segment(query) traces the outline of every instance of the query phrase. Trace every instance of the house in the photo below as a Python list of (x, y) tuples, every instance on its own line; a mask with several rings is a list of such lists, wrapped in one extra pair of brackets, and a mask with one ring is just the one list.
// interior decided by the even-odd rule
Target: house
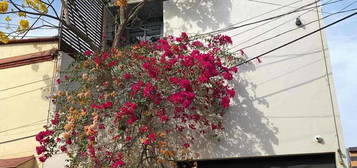
[[(264, 167), (322, 167), (326, 168), (339, 167), (346, 167), (344, 144), (334, 86), (326, 37), (323, 30), (310, 36), (261, 57), (247, 64), (238, 67), (240, 72), (238, 80), (233, 83), (238, 93), (230, 112), (226, 117), (226, 132), (219, 142), (208, 142), (202, 141), (197, 149), (201, 154), (201, 158), (198, 162), (198, 167), (243, 167), (247, 168)], [(183, 31), (193, 34), (198, 33), (217, 32), (229, 35), (233, 38), (233, 45), (232, 50), (239, 52), (241, 48), (249, 59), (276, 48), (322, 27), (323, 25), (321, 6), (326, 4), (314, 0), (302, 1), (287, 0), (283, 1), (246, 0), (198, 1), (183, 2), (174, 0), (165, 1), (163, 6), (164, 16), (164, 34), (177, 34)], [(285, 13), (291, 13), (282, 17), (275, 17)], [(272, 19), (263, 21), (268, 18)]]
[(53, 83), (53, 79), (56, 68), (56, 59), (55, 55), (58, 49), (58, 37), (49, 37), (47, 38), (36, 38), (30, 39), (10, 40), (8, 44), (0, 44), (0, 108), (0, 112), (2, 116), (0, 120), (0, 167), (33, 168), (38, 167), (35, 159), (36, 155), (35, 147), (39, 145), (35, 139), (35, 135), (40, 131), (43, 130), (43, 126), (47, 123), (50, 102), (47, 96), (50, 95)]
[[(272, 52), (270, 51), (302, 36), (323, 27), (323, 17), (321, 7), (327, 4), (313, 0), (304, 1), (282, 0), (272, 2), (251, 0), (222, 0), (218, 1), (212, 0), (203, 1), (197, 0), (188, 1), (171, 0), (152, 2), (151, 9), (139, 14), (138, 23), (129, 29), (128, 39), (134, 39), (133, 34), (138, 38), (152, 38), (147, 36), (178, 35), (182, 32), (186, 32), (190, 34), (219, 33), (230, 35), (233, 39), (232, 51), (243, 52), (249, 58), (268, 52), (262, 57), (247, 64), (238, 67), (240, 72), (236, 82), (232, 83), (239, 93), (233, 101), (233, 106), (226, 116), (225, 127), (225, 134), (216, 141), (197, 140), (198, 144), (196, 150), (201, 153), (200, 158), (197, 162), (198, 167), (243, 167), (247, 168), (264, 167), (309, 167), (313, 168), (322, 167), (327, 168), (347, 166), (339, 113), (335, 93), (327, 43), (324, 30)], [(111, 44), (113, 29), (110, 24), (100, 28), (106, 35), (104, 40), (107, 45)], [(110, 9), (103, 9), (102, 17), (106, 19), (115, 17)], [(162, 26), (161, 28), (150, 28), (150, 24)], [(71, 40), (63, 38), (63, 44), (69, 43)], [(191, 167), (183, 162), (179, 167)], [(64, 37), (69, 32), (63, 32)], [(80, 15), (81, 11), (77, 11), (76, 14)], [(51, 163), (56, 163), (54, 158)], [(75, 44), (73, 48), (80, 45)]]
[[(252, 58), (263, 53), (268, 53), (257, 59), (238, 67), (240, 74), (232, 84), (239, 93), (233, 101), (233, 105), (226, 117), (225, 124), (226, 129), (223, 136), (214, 141), (199, 139), (195, 150), (201, 153), (200, 157), (197, 161), (198, 167), (233, 167), (256, 168), (266, 167), (273, 168), (300, 168), (304, 167), (313, 168), (340, 168), (347, 167), (346, 156), (344, 149), (343, 138), (330, 63), (330, 59), (325, 33), (321, 31), (273, 52), (271, 50), (284, 45), (323, 26), (321, 7), (326, 4), (312, 0), (301, 1), (289, 0), (278, 0), (273, 2), (253, 0), (208, 0), (204, 1), (196, 0), (187, 1), (169, 0), (152, 2), (157, 4), (151, 4), (154, 9), (145, 11), (139, 15), (138, 22), (127, 32), (128, 43), (136, 39), (146, 39), (163, 35), (177, 35), (182, 32), (186, 32), (190, 34), (213, 34), (217, 32), (232, 36), (234, 42), (232, 47), (233, 51), (244, 53), (248, 58)], [(83, 30), (95, 46), (110, 46), (113, 35), (113, 26), (100, 24), (104, 19), (114, 19), (110, 9), (105, 8), (97, 1), (91, 1), (94, 5), (82, 3), (85, 7), (72, 12), (72, 16), (84, 19), (86, 21), (71, 20), (74, 25), (88, 28)], [(90, 45), (84, 40), (74, 35), (70, 30), (63, 28), (60, 32), (60, 56), (58, 67), (63, 68), (71, 61), (71, 53), (90, 49)], [(44, 166), (51, 168), (64, 166), (65, 155), (58, 155), (48, 160)], [(191, 167), (191, 165), (184, 163), (178, 163), (179, 167)], [(95, 14), (86, 13), (85, 8), (91, 9)], [(92, 14), (100, 17), (91, 18)], [(101, 33), (105, 34), (104, 40)]]

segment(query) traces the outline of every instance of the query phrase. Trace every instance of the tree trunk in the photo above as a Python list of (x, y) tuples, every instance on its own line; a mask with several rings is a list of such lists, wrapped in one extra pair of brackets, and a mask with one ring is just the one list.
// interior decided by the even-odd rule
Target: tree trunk
[(112, 46), (112, 48), (116, 48), (119, 47), (119, 43), (122, 36), (128, 23), (133, 20), (144, 6), (147, 1), (148, 0), (144, 0), (141, 2), (133, 8), (128, 16), (126, 14), (127, 7), (120, 7), (120, 9), (118, 9), (119, 17), (119, 25), (115, 30), (115, 34)]

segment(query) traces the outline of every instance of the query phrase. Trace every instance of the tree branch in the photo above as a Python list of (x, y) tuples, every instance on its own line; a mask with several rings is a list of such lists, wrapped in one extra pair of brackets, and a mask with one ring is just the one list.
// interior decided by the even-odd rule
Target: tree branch
[(113, 43), (112, 48), (117, 48), (119, 44), (119, 41), (123, 34), (125, 30), (127, 24), (131, 21), (137, 16), (140, 11), (144, 6), (147, 1), (148, 0), (144, 0), (134, 7), (127, 18), (126, 16), (125, 18), (125, 14), (122, 13), (124, 7), (120, 7), (119, 13), (120, 15), (120, 24), (115, 31), (115, 35)]

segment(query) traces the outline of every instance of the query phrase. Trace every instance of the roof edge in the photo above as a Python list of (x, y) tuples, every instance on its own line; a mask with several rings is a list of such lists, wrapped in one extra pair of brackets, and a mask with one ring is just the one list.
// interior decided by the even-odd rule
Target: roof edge
[(0, 43), (0, 45), (16, 44), (29, 43), (46, 42), (54, 42), (59, 40), (59, 37), (58, 36), (55, 36), (51, 37), (45, 37), (37, 38), (21, 39), (17, 39), (9, 40), (8, 43), (4, 44), (6, 43)]
[(350, 147), (349, 150), (351, 152), (357, 152), (357, 147)]
[(52, 49), (46, 51), (38, 52), (24, 55), (12, 57), (0, 59), (0, 70), (3, 69), (27, 65), (37, 63), (48, 61), (50, 61), (54, 59), (54, 55), (57, 53), (58, 49)]
[(14, 168), (22, 164), (31, 160), (35, 159), (36, 158), (32, 155), (33, 156), (22, 157), (18, 158), (4, 159), (0, 159), (0, 168), (10, 168), (14, 167)]

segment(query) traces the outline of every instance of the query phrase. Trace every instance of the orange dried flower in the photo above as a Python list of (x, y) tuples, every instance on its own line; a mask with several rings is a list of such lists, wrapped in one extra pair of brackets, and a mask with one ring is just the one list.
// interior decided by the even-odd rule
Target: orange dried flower
[(127, 4), (127, 0), (118, 0), (115, 2), (115, 6), (126, 7), (128, 3)]

